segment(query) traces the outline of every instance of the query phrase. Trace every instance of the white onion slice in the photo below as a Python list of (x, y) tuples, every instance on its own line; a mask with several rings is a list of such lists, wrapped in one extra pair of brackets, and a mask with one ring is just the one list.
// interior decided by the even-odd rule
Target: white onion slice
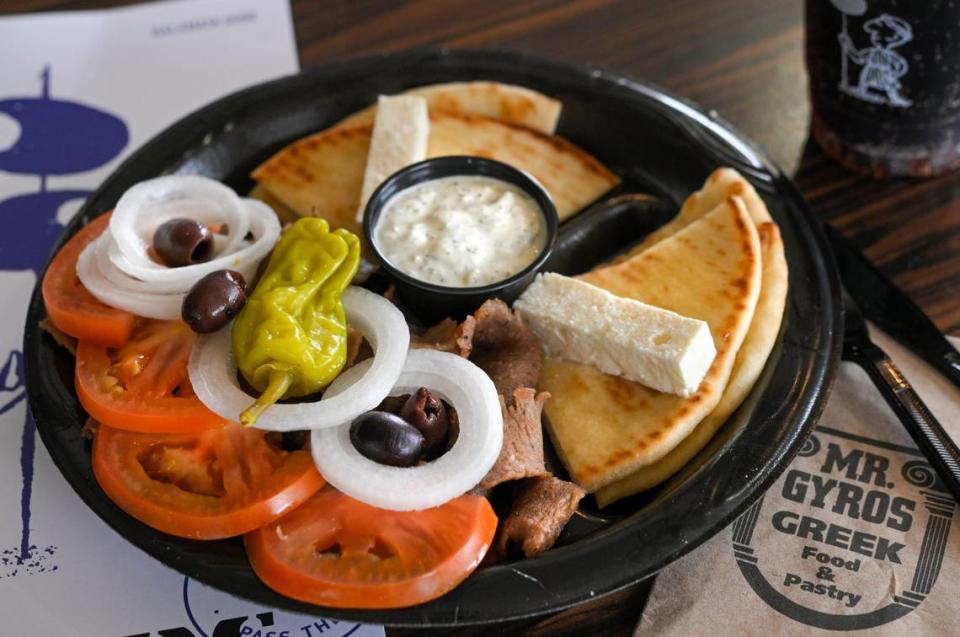
[[(503, 422), (497, 392), (491, 379), (476, 365), (455, 354), (424, 349), (409, 350), (402, 374), (389, 394), (413, 393), (422, 386), (443, 398), (457, 410), (460, 429), (457, 440), (451, 449), (437, 459), (419, 466), (403, 468), (380, 464), (361, 455), (350, 441), (350, 423), (345, 420), (343, 426), (313, 431), (311, 444), (314, 461), (319, 471), (330, 484), (350, 496), (373, 506), (391, 510), (418, 510), (438, 506), (467, 492), (481, 481), (496, 461), (503, 442)], [(348, 391), (357, 378), (365, 373), (368, 362), (364, 361), (341, 375), (327, 390), (327, 396)]]
[[(346, 289), (341, 296), (348, 324), (364, 333), (374, 351), (374, 356), (364, 367), (365, 373), (347, 388), (335, 397), (325, 396), (315, 403), (273, 404), (261, 414), (254, 426), (260, 429), (283, 431), (324, 428), (340, 425), (377, 406), (394, 385), (402, 369), (409, 344), (409, 329), (400, 310), (385, 298), (362, 288), (351, 286)], [(224, 329), (212, 335), (198, 339), (191, 353), (188, 368), (190, 380), (196, 395), (207, 407), (224, 418), (237, 422), (241, 412), (253, 403), (254, 398), (241, 389), (237, 377), (237, 368), (232, 352), (230, 329)]]
[[(179, 290), (183, 285), (177, 284), (172, 286), (139, 280), (130, 276), (116, 267), (111, 257), (111, 253), (116, 249), (115, 243), (110, 242), (108, 236), (101, 236), (105, 243), (96, 250), (96, 259), (99, 270), (112, 284), (124, 290), (139, 291), (153, 293), (170, 293), (177, 294), (181, 298)], [(222, 248), (226, 239), (219, 235), (214, 237), (214, 248), (219, 252)], [(241, 271), (247, 281), (248, 273), (255, 275), (256, 267), (249, 267)]]
[[(183, 298), (195, 282), (208, 273), (222, 269), (238, 270), (249, 282), (255, 276), (257, 265), (271, 250), (279, 237), (280, 225), (275, 213), (263, 202), (238, 197), (233, 191), (216, 181), (200, 176), (167, 176), (139, 183), (128, 190), (121, 198), (111, 218), (108, 231), (85, 249), (78, 260), (77, 273), (84, 286), (103, 303), (150, 318), (171, 320), (179, 318)], [(207, 225), (218, 223), (227, 225), (227, 235), (214, 237), (214, 258), (207, 262), (178, 268), (170, 268), (152, 260), (147, 252), (158, 225), (177, 217), (187, 217)], [(253, 235), (252, 241), (247, 239), (248, 232)]]
[(169, 294), (153, 293), (137, 289), (118, 286), (111, 276), (104, 273), (100, 266), (106, 261), (108, 270), (112, 267), (106, 257), (106, 250), (109, 246), (109, 235), (105, 233), (89, 244), (80, 254), (77, 264), (77, 276), (89, 292), (100, 301), (110, 306), (128, 311), (141, 316), (163, 320), (171, 320), (180, 319), (183, 294)]
[[(148, 260), (145, 264), (128, 260), (127, 254), (122, 251), (123, 244), (114, 236), (115, 240), (110, 247), (110, 259), (117, 269), (134, 278), (147, 283), (157, 291), (172, 291), (180, 289), (187, 283), (191, 284), (208, 273), (223, 269), (240, 269), (265, 257), (274, 246), (280, 234), (280, 225), (275, 213), (263, 202), (251, 199), (239, 201), (249, 216), (249, 228), (254, 236), (254, 242), (234, 241), (233, 230), (229, 228), (226, 242), (213, 259), (193, 265), (171, 268), (150, 260), (145, 250), (150, 243), (143, 241), (143, 256)], [(152, 237), (152, 232), (145, 236)]]
[(198, 175), (169, 175), (140, 182), (128, 189), (117, 203), (110, 221), (109, 231), (118, 245), (119, 253), (132, 265), (154, 269), (171, 270), (153, 262), (147, 253), (149, 241), (144, 241), (144, 237), (152, 237), (157, 227), (169, 219), (186, 216), (205, 224), (216, 223), (226, 223), (231, 237), (226, 249), (235, 251), (249, 230), (249, 214), (234, 191), (217, 181)]

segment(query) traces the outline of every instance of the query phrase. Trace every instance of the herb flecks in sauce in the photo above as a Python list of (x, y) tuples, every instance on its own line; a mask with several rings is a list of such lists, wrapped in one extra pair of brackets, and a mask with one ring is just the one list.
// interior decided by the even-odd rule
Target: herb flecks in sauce
[(501, 281), (517, 273), (535, 260), (545, 245), (546, 231), (543, 215), (537, 203), (518, 187), (498, 179), (474, 176), (454, 176), (427, 181), (404, 190), (389, 200), (380, 214), (374, 234), (374, 241), (382, 255), (396, 268), (419, 280), (449, 287), (476, 287)]

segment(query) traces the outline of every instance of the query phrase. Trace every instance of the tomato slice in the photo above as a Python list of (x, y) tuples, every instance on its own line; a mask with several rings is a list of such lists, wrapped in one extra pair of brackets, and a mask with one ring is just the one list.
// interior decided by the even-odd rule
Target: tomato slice
[(107, 227), (111, 213), (105, 213), (82, 228), (59, 250), (46, 271), (42, 285), (42, 293), (48, 316), (55, 327), (63, 332), (80, 340), (107, 346), (118, 346), (125, 344), (133, 330), (136, 316), (132, 313), (105, 305), (86, 290), (76, 275), (77, 260), (85, 247), (99, 236)]
[(440, 596), (457, 586), (477, 567), (490, 545), (497, 527), (497, 518), (486, 499), (479, 496), (466, 495), (438, 507), (421, 511), (389, 511), (368, 506), (328, 486), (289, 514), (267, 526), (247, 534), (244, 539), (248, 557), (258, 577), (278, 593), (303, 601), (338, 608), (394, 608), (419, 604)]
[(120, 430), (100, 424), (95, 437), (92, 456), (95, 478), (109, 498), (128, 514), (154, 528), (173, 535), (196, 539), (218, 539), (242, 534), (265, 525), (299, 505), (320, 489), (326, 483), (314, 466), (309, 450), (284, 451), (269, 441), (278, 434), (231, 424), (223, 428), (188, 434), (146, 434)]
[(140, 319), (127, 343), (120, 348), (109, 348), (80, 340), (76, 354), (75, 388), (81, 403), (93, 419), (113, 427), (133, 431), (159, 433), (191, 432), (225, 425), (228, 421), (206, 408), (195, 395), (189, 380), (187, 364), (196, 336), (184, 322)]

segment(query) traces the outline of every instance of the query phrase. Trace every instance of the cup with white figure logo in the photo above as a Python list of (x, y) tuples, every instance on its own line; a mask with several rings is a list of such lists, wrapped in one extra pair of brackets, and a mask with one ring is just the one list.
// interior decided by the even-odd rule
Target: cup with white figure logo
[(852, 170), (879, 178), (899, 176), (930, 177), (960, 167), (960, 2), (951, 0), (806, 0), (806, 58), (812, 106), (811, 134), (827, 154)]

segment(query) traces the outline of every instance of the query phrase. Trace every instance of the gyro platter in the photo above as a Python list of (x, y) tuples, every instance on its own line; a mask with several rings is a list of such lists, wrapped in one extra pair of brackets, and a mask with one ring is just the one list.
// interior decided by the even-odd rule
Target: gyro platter
[(285, 608), (376, 623), (430, 625), (495, 622), (558, 610), (647, 577), (720, 530), (779, 474), (822, 408), (837, 362), (837, 287), (815, 224), (788, 179), (734, 132), (675, 98), (608, 73), (499, 52), (409, 52), (333, 66), (236, 93), (189, 116), (147, 144), (113, 174), (68, 226), (30, 305), (25, 348), (31, 409), (53, 460), (88, 505), (120, 534), (175, 569), (226, 591)]

